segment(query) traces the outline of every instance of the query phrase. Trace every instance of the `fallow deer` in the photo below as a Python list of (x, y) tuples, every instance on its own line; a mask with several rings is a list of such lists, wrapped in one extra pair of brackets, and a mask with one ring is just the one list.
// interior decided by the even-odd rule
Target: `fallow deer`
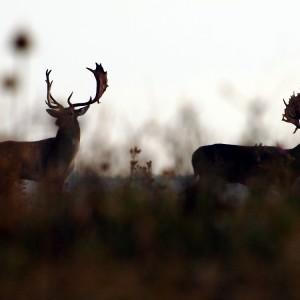
[[(300, 145), (290, 149), (283, 149), (279, 147), (265, 146), (246, 146), (222, 144), (215, 144), (200, 147), (192, 154), (192, 164), (195, 176), (199, 175), (200, 179), (204, 180), (210, 178), (220, 179), (226, 182), (247, 183), (248, 179), (256, 178), (279, 181), (292, 182), (300, 175)], [(290, 98), (287, 104), (284, 99), (285, 108), (282, 120), (286, 122), (291, 123), (296, 126), (294, 133), (300, 128), (299, 122), (300, 116), (300, 92), (297, 95), (293, 94)]]
[[(99, 100), (107, 88), (107, 72), (104, 71), (102, 66), (96, 63), (95, 70), (88, 68), (87, 69), (92, 72), (96, 80), (96, 94), (94, 98), (90, 97), (88, 101), (80, 103), (71, 103), (72, 91), (67, 101), (69, 106), (65, 107), (53, 98), (51, 92), (52, 82), (49, 78), (51, 70), (46, 70), (46, 74), (47, 94), (46, 103), (49, 108), (45, 110), (53, 117), (56, 118), (56, 123), (58, 130), (55, 137), (38, 141), (28, 142), (8, 141), (0, 143), (0, 180), (14, 179), (23, 179), (43, 182), (52, 186), (62, 186), (66, 178), (72, 171), (74, 167), (74, 160), (79, 148), (80, 138), (80, 126), (77, 117), (85, 114), (92, 103), (99, 103)], [(78, 109), (74, 108), (81, 107)]]

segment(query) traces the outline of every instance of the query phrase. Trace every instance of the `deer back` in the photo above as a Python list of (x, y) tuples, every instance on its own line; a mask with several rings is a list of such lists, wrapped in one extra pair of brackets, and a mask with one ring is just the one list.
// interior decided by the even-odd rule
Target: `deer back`
[(274, 177), (277, 173), (278, 169), (282, 172), (287, 169), (294, 173), (292, 166), (295, 159), (295, 150), (287, 150), (276, 147), (268, 146), (245, 146), (221, 144), (216, 144), (199, 147), (193, 154), (192, 159), (192, 163), (195, 175), (199, 175), (200, 177), (217, 177), (229, 182), (235, 182), (246, 183), (249, 178), (264, 176)]

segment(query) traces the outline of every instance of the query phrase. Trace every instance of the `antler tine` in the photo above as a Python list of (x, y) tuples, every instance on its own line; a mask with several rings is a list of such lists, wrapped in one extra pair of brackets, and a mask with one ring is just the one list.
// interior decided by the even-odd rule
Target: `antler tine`
[(56, 101), (51, 94), (51, 89), (53, 81), (50, 81), (49, 76), (52, 70), (48, 70), (47, 68), (46, 72), (46, 76), (47, 92), (47, 97), (46, 101), (45, 101), (47, 105), (51, 108), (56, 109), (60, 109), (64, 108), (61, 104)]
[(295, 133), (300, 127), (299, 121), (300, 119), (300, 95), (298, 92), (297, 97), (294, 92), (293, 94), (290, 98), (288, 103), (287, 104), (283, 98), (283, 101), (286, 107), (282, 116), (282, 121), (287, 122), (292, 124), (296, 127), (293, 133)]
[(73, 105), (70, 100), (73, 94), (73, 90), (67, 100), (68, 104), (70, 105), (68, 106), (73, 106)]
[(99, 101), (108, 86), (107, 81), (107, 72), (105, 72), (101, 64), (96, 63), (96, 67), (95, 70), (88, 68), (87, 69), (93, 73), (95, 77), (97, 85), (96, 86), (96, 94), (93, 100), (91, 96), (90, 99), (86, 102), (72, 104), (70, 100), (72, 93), (70, 96), (68, 100), (69, 105), (74, 107), (92, 105), (90, 104), (96, 103), (94, 102), (100, 103)]

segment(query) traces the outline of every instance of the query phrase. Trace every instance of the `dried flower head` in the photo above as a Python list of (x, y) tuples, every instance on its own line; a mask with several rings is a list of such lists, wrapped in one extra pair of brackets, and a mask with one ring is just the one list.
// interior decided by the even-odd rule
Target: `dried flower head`
[(19, 85), (19, 81), (17, 77), (18, 76), (12, 75), (7, 75), (3, 78), (2, 83), (2, 85), (5, 90), (10, 91), (16, 91)]
[(26, 31), (22, 30), (17, 32), (16, 32), (12, 39), (11, 43), (12, 45), (13, 50), (20, 53), (25, 53), (30, 52), (33, 46), (33, 43), (31, 35)]

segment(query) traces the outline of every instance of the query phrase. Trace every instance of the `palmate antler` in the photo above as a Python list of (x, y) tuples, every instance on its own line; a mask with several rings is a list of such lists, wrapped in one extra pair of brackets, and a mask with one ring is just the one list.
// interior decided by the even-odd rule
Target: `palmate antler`
[[(95, 70), (94, 70), (90, 68), (86, 68), (94, 74), (96, 81), (96, 94), (93, 100), (91, 96), (88, 101), (80, 103), (71, 103), (71, 98), (73, 94), (73, 91), (69, 96), (67, 101), (70, 107), (88, 106), (91, 104), (96, 103), (94, 102), (100, 103), (99, 101), (108, 86), (107, 81), (107, 72), (105, 72), (101, 64), (100, 65), (96, 63), (96, 67)], [(53, 81), (50, 81), (50, 76), (51, 70), (46, 70), (47, 95), (47, 98), (46, 103), (50, 108), (58, 110), (64, 109), (63, 105), (56, 101), (51, 94), (51, 89)]]
[(296, 127), (293, 133), (295, 133), (300, 127), (299, 121), (300, 119), (300, 94), (299, 92), (296, 96), (294, 92), (292, 96), (291, 95), (288, 104), (286, 103), (284, 99), (283, 100), (285, 107), (286, 105), (282, 119), (282, 121), (284, 121), (290, 123), (291, 123), (296, 126)]
[(101, 64), (100, 65), (96, 63), (96, 69), (94, 70), (90, 68), (86, 68), (94, 74), (97, 83), (96, 88), (96, 94), (93, 100), (91, 96), (90, 98), (87, 102), (77, 103), (71, 103), (70, 98), (71, 100), (72, 92), (68, 99), (68, 104), (71, 106), (75, 107), (82, 106), (86, 106), (95, 103), (95, 102), (100, 103), (99, 100), (102, 96), (108, 86), (107, 81), (107, 72), (105, 72)]

